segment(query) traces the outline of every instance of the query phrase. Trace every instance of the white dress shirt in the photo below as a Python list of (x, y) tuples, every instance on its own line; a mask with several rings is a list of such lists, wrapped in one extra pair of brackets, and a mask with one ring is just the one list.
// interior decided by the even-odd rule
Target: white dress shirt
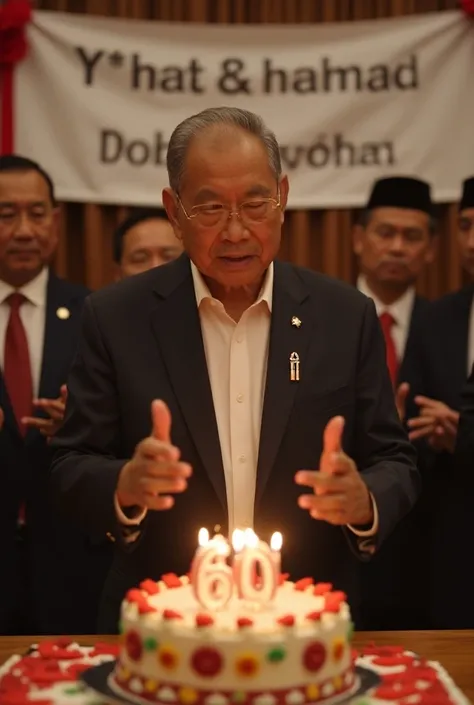
[(6, 299), (13, 293), (18, 292), (25, 296), (26, 300), (20, 308), (20, 317), (24, 327), (28, 343), (34, 396), (38, 397), (40, 382), (43, 353), (46, 315), (47, 287), (49, 275), (49, 271), (46, 266), (36, 277), (23, 287), (16, 289), (0, 279), (0, 364), (2, 371), (4, 367), (5, 341), (7, 327), (10, 315), (10, 306)]
[(368, 285), (365, 277), (361, 275), (357, 281), (357, 287), (360, 292), (373, 299), (378, 317), (386, 312), (392, 315), (395, 322), (392, 328), (392, 335), (397, 355), (399, 361), (403, 360), (405, 350), (410, 328), (412, 314), (416, 295), (415, 288), (411, 287), (396, 301), (392, 304), (388, 305), (383, 304), (370, 289)]
[[(261, 290), (255, 302), (244, 313), (237, 323), (226, 312), (222, 302), (213, 297), (198, 269), (191, 263), (192, 274), (216, 419), (225, 478), (228, 512), (229, 537), (235, 528), (253, 528), (257, 467), (269, 345), (274, 271), (272, 263), (268, 269)], [(136, 525), (144, 518), (146, 511), (132, 518), (126, 517), (115, 498), (115, 506), (119, 521), (126, 526)], [(374, 523), (368, 531), (362, 531), (349, 527), (357, 536), (366, 537), (374, 536), (378, 529), (378, 514), (374, 499), (371, 495), (374, 513)], [(127, 536), (126, 541), (134, 540), (138, 533)]]

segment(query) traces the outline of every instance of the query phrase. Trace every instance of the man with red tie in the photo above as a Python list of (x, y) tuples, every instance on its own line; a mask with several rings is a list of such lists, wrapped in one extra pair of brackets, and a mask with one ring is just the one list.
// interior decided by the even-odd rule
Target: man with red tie
[(386, 343), (387, 363), (394, 387), (405, 381), (404, 362), (407, 357), (416, 323), (427, 304), (426, 300), (416, 295), (415, 286), (426, 264), (433, 262), (436, 250), (435, 227), (429, 184), (419, 179), (398, 176), (384, 178), (376, 181), (359, 223), (354, 230), (354, 251), (358, 258), (360, 273), (357, 284), (359, 290), (374, 300)]
[[(430, 303), (416, 294), (415, 285), (425, 266), (433, 261), (436, 249), (435, 225), (429, 184), (419, 179), (398, 176), (379, 179), (374, 184), (366, 207), (358, 224), (354, 230), (354, 251), (359, 260), (360, 274), (357, 284), (359, 290), (373, 299), (385, 339), (387, 364), (395, 391), (400, 415), (404, 417), (404, 407), (409, 388), (407, 381), (415, 331)], [(424, 543), (413, 511), (399, 526), (370, 565), (364, 566), (364, 615), (366, 628), (381, 629), (399, 629), (422, 628), (425, 623), (422, 594), (416, 595), (417, 571), (422, 564), (418, 557)]]
[[(64, 385), (75, 350), (82, 304), (88, 292), (85, 288), (59, 279), (48, 268), (58, 242), (58, 210), (50, 177), (37, 163), (16, 155), (0, 156), (0, 405), (3, 421), (0, 433), (0, 464), (2, 475), (0, 498), (0, 560), (2, 578), (0, 582), (0, 633), (72, 633), (93, 628), (95, 618), (83, 611), (83, 599), (91, 600), (99, 573), (93, 557), (101, 554), (101, 547), (88, 545), (84, 536), (70, 526), (54, 512), (50, 502), (47, 482), (51, 453), (48, 441), (62, 421), (66, 391)], [(97, 606), (99, 588), (95, 600)]]

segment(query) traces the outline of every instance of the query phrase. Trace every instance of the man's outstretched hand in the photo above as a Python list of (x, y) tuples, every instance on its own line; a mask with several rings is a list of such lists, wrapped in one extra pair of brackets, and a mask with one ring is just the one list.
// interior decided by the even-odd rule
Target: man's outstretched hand
[(187, 489), (187, 480), (193, 472), (190, 465), (180, 461), (180, 450), (171, 444), (171, 415), (168, 407), (163, 401), (154, 400), (151, 407), (152, 425), (151, 434), (137, 445), (134, 455), (131, 460), (124, 465), (120, 473), (116, 492), (119, 505), (124, 508), (134, 506), (155, 510), (166, 510), (171, 508), (175, 502), (171, 494), (183, 492)]
[(369, 491), (354, 462), (342, 449), (342, 437), (344, 426), (344, 418), (339, 416), (331, 419), (325, 428), (323, 442), (323, 448), (318, 471), (302, 470), (296, 473), (295, 480), (298, 484), (312, 488), (314, 493), (302, 494), (298, 499), (299, 506), (307, 510), (314, 519), (324, 520), (335, 525), (350, 525), (355, 526), (372, 525), (374, 518), (372, 502)]

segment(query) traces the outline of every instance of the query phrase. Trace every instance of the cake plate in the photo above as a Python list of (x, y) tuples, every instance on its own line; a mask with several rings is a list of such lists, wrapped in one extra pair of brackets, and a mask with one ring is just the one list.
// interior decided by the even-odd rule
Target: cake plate
[[(108, 703), (124, 705), (150, 705), (150, 701), (137, 695), (132, 698), (118, 693), (109, 686), (109, 679), (116, 665), (116, 661), (110, 661), (91, 668), (81, 673), (80, 680), (93, 690), (102, 696)], [(381, 677), (373, 670), (364, 666), (356, 665), (355, 668), (356, 678), (356, 682), (352, 689), (346, 693), (336, 696), (328, 697), (319, 701), (323, 705), (329, 705), (346, 703), (357, 697), (364, 695), (370, 690), (378, 686), (381, 682)]]

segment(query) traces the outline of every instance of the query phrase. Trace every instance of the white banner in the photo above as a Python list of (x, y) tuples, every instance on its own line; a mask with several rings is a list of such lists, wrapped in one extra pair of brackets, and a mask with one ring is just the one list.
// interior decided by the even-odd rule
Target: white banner
[(373, 180), (385, 174), (415, 175), (431, 181), (437, 201), (455, 201), (459, 196), (461, 180), (474, 173), (474, 25), (459, 12), (445, 12), (395, 19), (324, 25), (199, 25), (121, 20), (37, 11), (29, 31), (30, 55), (18, 70), (16, 89), (16, 151), (39, 161), (52, 174), (61, 200), (149, 205), (161, 202), (161, 189), (167, 185), (166, 147), (173, 128), (184, 118), (209, 106), (230, 105), (246, 108), (261, 115), (279, 139), (284, 167), (290, 178), (290, 208), (363, 206)]

